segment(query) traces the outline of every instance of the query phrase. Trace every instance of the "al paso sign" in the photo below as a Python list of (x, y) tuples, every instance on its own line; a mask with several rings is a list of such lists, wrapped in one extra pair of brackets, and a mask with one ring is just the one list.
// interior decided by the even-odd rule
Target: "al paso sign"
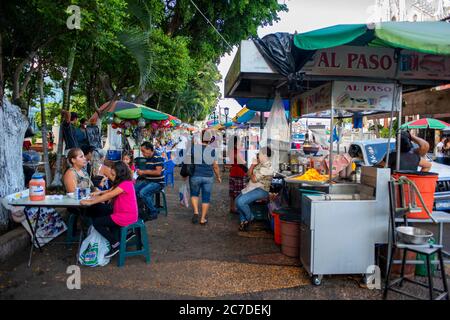
[[(363, 77), (370, 78), (409, 79), (440, 80), (450, 79), (450, 56), (442, 56), (415, 52), (407, 50), (402, 50), (400, 54), (398, 65), (394, 57), (395, 49), (370, 47), (346, 46), (341, 46), (317, 51), (301, 70), (308, 75), (339, 76)], [(398, 71), (396, 76), (397, 67)]]
[(311, 59), (305, 65), (302, 69), (307, 75), (321, 75), (344, 76), (379, 77), (394, 78), (397, 65), (394, 58), (394, 50), (386, 48), (360, 47), (346, 46), (338, 47), (317, 51)]
[[(394, 101), (395, 95), (395, 84), (385, 83), (336, 81), (333, 83), (332, 98), (332, 103), (335, 109), (339, 109), (359, 111), (391, 111)], [(397, 107), (401, 104), (398, 103), (394, 105)], [(396, 95), (399, 100), (401, 95)]]

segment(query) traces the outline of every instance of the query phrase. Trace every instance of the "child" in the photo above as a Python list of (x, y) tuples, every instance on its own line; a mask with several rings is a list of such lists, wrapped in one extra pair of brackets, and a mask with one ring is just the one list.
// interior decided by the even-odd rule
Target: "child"
[(133, 158), (132, 154), (128, 153), (125, 152), (122, 157), (122, 161), (128, 166), (132, 173), (132, 175), (135, 171), (135, 166), (133, 162)]
[[(115, 231), (119, 228), (135, 223), (138, 219), (138, 211), (134, 185), (129, 167), (123, 162), (118, 162), (113, 165), (111, 172), (113, 177), (113, 185), (111, 190), (95, 192), (90, 200), (84, 200), (80, 201), (80, 205), (91, 205), (111, 200), (113, 201), (113, 209), (112, 214), (95, 218), (93, 222), (94, 228), (108, 240), (111, 246), (110, 250), (105, 256), (105, 258), (110, 258), (119, 252), (119, 242), (116, 238)], [(127, 241), (133, 236), (127, 237)]]

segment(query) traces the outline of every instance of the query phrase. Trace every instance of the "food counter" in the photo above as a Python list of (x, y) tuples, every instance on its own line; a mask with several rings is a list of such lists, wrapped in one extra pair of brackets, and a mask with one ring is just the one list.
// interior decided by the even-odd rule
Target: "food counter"
[[(387, 243), (389, 214), (389, 198), (387, 185), (390, 178), (390, 169), (364, 167), (361, 176), (361, 183), (325, 184), (312, 186), (321, 188), (322, 194), (303, 194), (301, 201), (301, 219), (302, 223), (300, 234), (300, 259), (307, 272), (311, 275), (314, 284), (319, 285), (323, 275), (342, 274), (359, 274), (364, 275), (369, 272), (369, 267), (375, 265), (375, 243)], [(299, 186), (305, 187), (307, 183), (295, 184), (296, 180), (287, 178), (286, 183), (298, 191)], [(298, 201), (298, 197), (290, 200)]]

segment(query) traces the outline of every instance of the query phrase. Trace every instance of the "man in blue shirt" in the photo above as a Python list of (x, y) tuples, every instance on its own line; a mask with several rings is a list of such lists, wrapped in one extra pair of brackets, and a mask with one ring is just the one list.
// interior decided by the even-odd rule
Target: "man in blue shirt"
[(164, 159), (155, 153), (154, 146), (149, 142), (144, 142), (141, 146), (141, 152), (144, 158), (146, 159), (144, 168), (138, 168), (136, 172), (138, 176), (135, 187), (137, 196), (143, 200), (150, 212), (150, 219), (156, 219), (159, 212), (154, 203), (154, 194), (160, 192), (164, 187)]

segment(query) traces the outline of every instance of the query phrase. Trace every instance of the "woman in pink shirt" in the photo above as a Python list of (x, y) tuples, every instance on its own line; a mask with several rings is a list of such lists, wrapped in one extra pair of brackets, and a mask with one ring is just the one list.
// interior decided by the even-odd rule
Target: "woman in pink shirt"
[(138, 219), (138, 211), (134, 185), (129, 167), (124, 162), (116, 162), (112, 169), (113, 186), (110, 190), (93, 193), (93, 197), (88, 200), (79, 201), (81, 205), (91, 205), (111, 200), (113, 204), (113, 211), (111, 215), (104, 216), (95, 218), (93, 222), (94, 228), (109, 241), (111, 248), (109, 252), (104, 257), (109, 258), (119, 252), (119, 242), (116, 237), (115, 232), (118, 228), (126, 226), (135, 223)]

